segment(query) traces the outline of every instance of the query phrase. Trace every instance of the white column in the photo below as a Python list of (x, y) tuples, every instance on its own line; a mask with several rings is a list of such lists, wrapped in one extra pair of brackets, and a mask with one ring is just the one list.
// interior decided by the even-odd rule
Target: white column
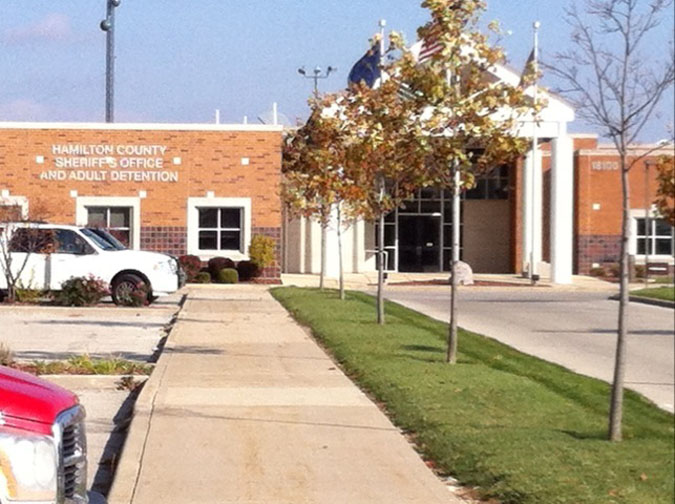
[(551, 188), (551, 218), (550, 233), (551, 255), (551, 279), (553, 283), (562, 284), (572, 284), (573, 254), (574, 180), (573, 157), (573, 141), (568, 135), (564, 134), (552, 141)]
[(532, 187), (531, 183), (532, 179), (532, 153), (530, 150), (527, 154), (523, 163), (522, 191), (521, 200), (521, 230), (522, 252), (521, 266), (523, 274), (530, 271), (529, 264), (532, 247), (531, 236), (531, 228)]
[(532, 150), (527, 153), (523, 166), (522, 205), (522, 266), (523, 272), (538, 273), (538, 266), (542, 259), (542, 188), (541, 151), (538, 150), (536, 163)]
[(334, 206), (331, 211), (329, 224), (327, 229), (326, 238), (326, 270), (325, 274), (326, 278), (338, 278), (339, 274), (339, 253), (337, 229), (337, 211)]
[(299, 258), (298, 272), (304, 275), (305, 271), (306, 257), (307, 252), (306, 247), (307, 247), (306, 240), (306, 225), (307, 219), (304, 217), (298, 217), (299, 225), (299, 242), (298, 246), (299, 252), (298, 254)]
[(533, 207), (532, 254), (533, 274), (541, 274), (540, 265), (542, 261), (543, 239), (543, 183), (542, 160), (542, 151), (538, 148), (535, 162), (533, 168)]

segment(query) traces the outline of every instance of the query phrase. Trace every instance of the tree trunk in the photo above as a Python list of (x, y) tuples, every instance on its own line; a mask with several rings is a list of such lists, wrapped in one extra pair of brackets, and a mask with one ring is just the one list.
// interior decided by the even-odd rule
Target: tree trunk
[(384, 271), (385, 267), (384, 254), (385, 250), (384, 245), (384, 227), (385, 217), (383, 212), (380, 213), (379, 222), (378, 236), (379, 243), (377, 256), (378, 268), (377, 306), (377, 320), (378, 324), (382, 325), (385, 323), (384, 300)]
[(457, 267), (460, 257), (459, 251), (460, 243), (460, 175), (456, 161), (453, 166), (454, 170), (453, 179), (452, 225), (452, 229), (451, 252), (452, 256), (451, 263), (451, 295), (450, 318), (447, 346), (446, 363), (455, 364), (457, 359), (458, 333), (457, 314), (458, 279), (457, 276)]
[(338, 202), (337, 207), (337, 230), (338, 248), (339, 270), (339, 291), (340, 299), (345, 300), (344, 277), (343, 263), (342, 244), (342, 232), (341, 228), (342, 224), (341, 217), (341, 206)]
[(324, 289), (325, 278), (327, 258), (327, 252), (326, 247), (327, 237), (328, 217), (326, 213), (324, 208), (321, 213), (321, 264), (319, 286), (320, 290)]
[(625, 151), (620, 153), (621, 159), (622, 205), (622, 228), (620, 258), (620, 291), (617, 339), (614, 374), (611, 396), (609, 419), (609, 431), (608, 436), (611, 441), (622, 441), (623, 394), (625, 370), (627, 325), (629, 300), (628, 279), (629, 272), (628, 253), (628, 242), (630, 230), (629, 209), (629, 182), (626, 155)]

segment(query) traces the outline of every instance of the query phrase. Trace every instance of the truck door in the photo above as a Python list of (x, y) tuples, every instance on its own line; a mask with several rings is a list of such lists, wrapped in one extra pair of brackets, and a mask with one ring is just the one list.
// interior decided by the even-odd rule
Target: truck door
[(55, 229), (54, 232), (55, 243), (54, 250), (50, 255), (47, 261), (47, 269), (50, 282), (50, 288), (54, 290), (60, 289), (63, 282), (72, 277), (81, 277), (96, 274), (97, 253), (94, 249), (83, 237), (73, 230), (63, 229)]

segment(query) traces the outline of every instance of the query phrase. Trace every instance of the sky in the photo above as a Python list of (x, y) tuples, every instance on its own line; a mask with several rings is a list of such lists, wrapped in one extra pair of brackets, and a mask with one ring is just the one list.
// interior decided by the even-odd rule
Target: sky
[[(300, 76), (297, 68), (338, 67), (338, 71), (318, 83), (321, 92), (343, 90), (350, 68), (367, 51), (369, 38), (378, 30), (378, 21), (385, 18), (388, 28), (402, 32), (410, 43), (416, 40), (416, 28), (428, 20), (428, 12), (419, 6), (421, 0), (192, 0), (122, 0), (116, 11), (115, 46), (115, 122), (186, 123), (213, 122), (218, 108), (222, 122), (236, 123), (268, 116), (274, 102), (291, 123), (306, 118), (313, 81)], [(103, 121), (105, 112), (105, 34), (98, 26), (105, 16), (106, 0), (1, 0), (0, 5), (0, 121)], [(572, 0), (489, 0), (485, 20), (499, 19), (503, 29), (511, 32), (500, 41), (507, 51), (510, 66), (521, 70), (532, 47), (532, 22), (541, 21), (540, 42), (544, 58), (569, 45), (570, 29), (564, 22), (564, 9)], [(641, 141), (655, 141), (667, 136), (665, 124), (673, 121), (673, 89), (659, 108), (659, 116), (645, 128)], [(655, 34), (657, 44), (672, 37), (672, 17)], [(597, 132), (578, 120), (570, 129), (577, 132)]]

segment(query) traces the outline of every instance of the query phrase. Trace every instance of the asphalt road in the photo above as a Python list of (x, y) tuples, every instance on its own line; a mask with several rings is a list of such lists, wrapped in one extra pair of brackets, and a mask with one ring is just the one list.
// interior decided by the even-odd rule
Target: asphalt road
[[(613, 375), (618, 309), (618, 302), (607, 299), (610, 293), (598, 292), (559, 291), (545, 287), (537, 288), (520, 287), (506, 288), (465, 287), (460, 289), (459, 306), (459, 326), (468, 330), (489, 336), (527, 353), (559, 364), (573, 371), (610, 382)], [(673, 412), (675, 400), (675, 321), (672, 309), (632, 303), (629, 308), (629, 330), (626, 377), (626, 386), (643, 394), (662, 408)], [(450, 294), (448, 286), (431, 286), (419, 287), (387, 286), (385, 295), (389, 299), (444, 321), (448, 320)]]

